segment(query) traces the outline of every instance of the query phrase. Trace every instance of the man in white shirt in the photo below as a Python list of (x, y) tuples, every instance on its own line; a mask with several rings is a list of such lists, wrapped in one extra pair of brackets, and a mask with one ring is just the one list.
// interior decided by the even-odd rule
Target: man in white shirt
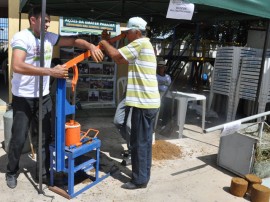
[(42, 159), (43, 165), (42, 175), (44, 176), (44, 180), (48, 179), (49, 169), (49, 147), (51, 136), (51, 128), (50, 124), (52, 106), (52, 102), (49, 93), (49, 84), (50, 76), (64, 79), (68, 78), (68, 69), (63, 65), (58, 65), (50, 69), (52, 56), (53, 46), (57, 45), (62, 46), (73, 46), (84, 49), (90, 50), (92, 58), (97, 62), (102, 61), (103, 59), (103, 53), (92, 44), (84, 40), (67, 37), (61, 37), (58, 35), (47, 31), (50, 25), (50, 16), (47, 14), (45, 18), (44, 57), (44, 67), (40, 67), (40, 53), (41, 13), (41, 7), (35, 7), (30, 10), (28, 17), (30, 25), (29, 29), (23, 30), (15, 34), (11, 42), (12, 52), (12, 57), (11, 66), (13, 71), (12, 86), (12, 95), (13, 119), (12, 134), (9, 146), (6, 179), (7, 186), (12, 189), (16, 187), (17, 183), (17, 178), (19, 167), (19, 162), (22, 151), (28, 132), (30, 123), (37, 120), (39, 116), (38, 112), (39, 106), (39, 80), (40, 76), (43, 76), (43, 83), (42, 124), (42, 150), (44, 159)]

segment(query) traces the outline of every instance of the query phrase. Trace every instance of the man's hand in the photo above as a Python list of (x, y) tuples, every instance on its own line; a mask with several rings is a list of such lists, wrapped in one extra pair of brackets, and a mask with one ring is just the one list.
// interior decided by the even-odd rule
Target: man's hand
[(104, 55), (102, 51), (97, 47), (95, 45), (91, 44), (90, 47), (89, 51), (90, 49), (91, 56), (95, 62), (101, 62), (103, 59)]
[(56, 67), (49, 69), (51, 70), (50, 72), (50, 76), (57, 78), (62, 78), (67, 79), (68, 77), (68, 68), (67, 70), (66, 65), (59, 65), (55, 66)]
[(109, 33), (107, 29), (104, 29), (101, 34), (102, 41), (103, 40), (107, 40), (108, 41), (111, 37), (111, 33), (110, 31)]

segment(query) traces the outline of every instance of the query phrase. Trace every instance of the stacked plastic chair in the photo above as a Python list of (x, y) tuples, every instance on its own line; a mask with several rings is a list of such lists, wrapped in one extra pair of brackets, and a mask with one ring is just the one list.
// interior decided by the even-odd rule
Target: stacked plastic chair
[[(251, 101), (255, 101), (256, 99), (258, 85), (259, 81), (259, 77), (261, 66), (261, 57), (249, 57), (247, 58), (243, 58), (242, 61), (240, 73), (235, 95), (235, 104), (233, 112), (233, 121), (235, 118), (235, 116), (238, 108), (239, 100), (243, 99)], [(263, 77), (262, 77), (260, 93), (259, 92), (258, 107), (258, 113), (264, 112), (267, 103), (270, 102), (270, 79), (269, 81), (270, 75), (270, 58), (266, 58), (265, 60)]]
[(208, 105), (208, 110), (210, 110), (214, 94), (219, 94), (228, 96), (227, 103), (228, 108), (227, 111), (226, 120), (228, 121), (232, 120), (232, 116), (234, 107), (234, 97), (236, 89), (237, 81), (238, 79), (240, 66), (242, 57), (252, 56), (256, 56), (256, 50), (251, 48), (245, 47), (220, 47), (217, 51), (212, 78), (212, 84), (210, 89), (210, 93)]

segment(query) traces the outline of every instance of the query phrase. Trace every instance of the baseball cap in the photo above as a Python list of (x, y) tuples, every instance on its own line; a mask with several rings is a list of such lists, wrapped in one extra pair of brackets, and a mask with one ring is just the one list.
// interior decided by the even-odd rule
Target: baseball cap
[(127, 31), (131, 29), (135, 29), (145, 31), (146, 29), (147, 22), (146, 21), (139, 17), (133, 17), (129, 19), (127, 23), (127, 27), (121, 29), (121, 31)]
[(166, 66), (166, 62), (164, 61), (159, 61), (157, 65), (160, 66)]

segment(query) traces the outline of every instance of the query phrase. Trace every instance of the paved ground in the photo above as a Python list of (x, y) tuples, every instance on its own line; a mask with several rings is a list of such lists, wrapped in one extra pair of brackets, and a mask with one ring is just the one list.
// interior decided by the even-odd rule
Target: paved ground
[[(134, 190), (126, 190), (119, 187), (124, 183), (130, 180), (131, 166), (125, 167), (120, 164), (121, 160), (120, 152), (125, 148), (125, 143), (112, 123), (112, 119), (113, 109), (109, 112), (105, 110), (94, 111), (84, 110), (77, 112), (77, 120), (81, 123), (83, 131), (92, 127), (100, 130), (100, 137), (102, 143), (101, 152), (101, 175), (109, 171), (111, 167), (116, 168), (116, 172), (98, 184), (72, 199), (72, 201), (158, 201), (204, 202), (234, 202), (249, 201), (249, 198), (239, 198), (232, 195), (228, 192), (231, 179), (235, 175), (217, 166), (216, 164), (219, 142), (219, 130), (205, 135), (200, 133), (200, 116), (189, 109), (183, 139), (177, 139), (177, 128), (173, 125), (156, 134), (156, 140), (162, 139), (181, 147), (182, 156), (173, 160), (153, 161), (152, 171), (150, 183), (146, 189)], [(20, 163), (21, 168), (18, 180), (18, 186), (13, 190), (8, 188), (5, 183), (5, 179), (4, 175), (6, 170), (7, 156), (3, 148), (0, 148), (0, 185), (1, 201), (60, 201), (68, 201), (65, 198), (51, 191), (44, 185), (44, 195), (38, 193), (38, 187), (37, 183), (33, 181), (32, 176), (34, 173), (35, 163), (29, 156), (29, 154), (24, 154)], [(208, 118), (206, 127), (218, 123), (218, 119)], [(4, 132), (0, 128), (0, 142), (4, 142)], [(85, 182), (75, 186), (75, 189), (85, 185)]]
[[(126, 147), (125, 142), (121, 137), (112, 122), (113, 119), (114, 109), (101, 110), (81, 110), (76, 111), (76, 119), (82, 126), (82, 130), (86, 130), (91, 127), (100, 130), (99, 138), (102, 142), (100, 159), (101, 163), (101, 176), (109, 172), (111, 168), (116, 168), (113, 174), (98, 184), (72, 199), (72, 201), (100, 201), (104, 202), (121, 201), (141, 201), (150, 202), (155, 201), (159, 202), (163, 201), (192, 202), (235, 202), (250, 201), (249, 198), (239, 198), (234, 196), (229, 193), (230, 182), (234, 174), (218, 166), (216, 162), (219, 144), (220, 131), (204, 134), (200, 134), (201, 117), (196, 114), (194, 110), (188, 110), (183, 139), (177, 139), (177, 128), (173, 122), (162, 130), (158, 127), (156, 135), (156, 140), (165, 140), (180, 147), (182, 153), (181, 157), (171, 160), (153, 161), (151, 179), (147, 188), (138, 190), (126, 190), (121, 188), (122, 183), (129, 181), (131, 173), (131, 166), (126, 167), (119, 164), (122, 160), (120, 153)], [(39, 194), (38, 189), (38, 184), (33, 179), (35, 167), (35, 162), (29, 156), (29, 152), (23, 155), (20, 162), (20, 174), (18, 180), (18, 185), (14, 190), (10, 189), (6, 186), (5, 177), (7, 159), (7, 155), (4, 149), (0, 146), (0, 191), (1, 201), (13, 202), (22, 201), (28, 202), (47, 201), (69, 201), (57, 194), (49, 190), (47, 186), (43, 185), (44, 194)], [(224, 119), (220, 118), (206, 118), (206, 128), (224, 123)], [(0, 143), (4, 143), (4, 139), (3, 121), (2, 117), (4, 112), (0, 110)], [(0, 87), (0, 105), (4, 105), (7, 100), (7, 91)], [(85, 181), (75, 186), (75, 190), (84, 186), (87, 181)]]

